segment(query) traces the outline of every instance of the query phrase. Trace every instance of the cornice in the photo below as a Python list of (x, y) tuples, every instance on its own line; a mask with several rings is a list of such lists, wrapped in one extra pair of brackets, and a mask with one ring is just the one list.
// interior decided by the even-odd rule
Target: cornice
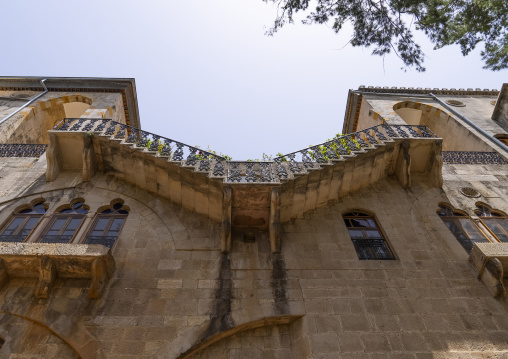
[(428, 88), (400, 87), (396, 87), (364, 86), (359, 86), (358, 91), (365, 92), (369, 92), (379, 94), (387, 93), (400, 94), (429, 94), (431, 93), (437, 95), (459, 95), (457, 96), (472, 95), (496, 96), (499, 94), (499, 90), (495, 89), (490, 90), (477, 88), (475, 89), (471, 88), (465, 89), (461, 88), (457, 89), (453, 88), (448, 89), (446, 88)]

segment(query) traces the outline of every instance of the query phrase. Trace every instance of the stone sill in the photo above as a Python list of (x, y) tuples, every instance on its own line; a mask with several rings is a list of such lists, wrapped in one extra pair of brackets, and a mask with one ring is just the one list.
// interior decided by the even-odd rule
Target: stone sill
[(115, 262), (111, 254), (111, 250), (103, 245), (75, 244), (18, 243), (10, 243), (2, 242), (0, 246), (0, 288), (12, 277), (39, 278), (35, 291), (36, 298), (47, 298), (52, 285), (57, 277), (66, 278), (90, 278), (89, 298), (100, 298), (102, 292), (115, 268)]
[(475, 243), (469, 257), (469, 262), (477, 274), (477, 278), (482, 281), (492, 295), (497, 298), (504, 297), (506, 293), (503, 281), (504, 276), (508, 269), (508, 243)]

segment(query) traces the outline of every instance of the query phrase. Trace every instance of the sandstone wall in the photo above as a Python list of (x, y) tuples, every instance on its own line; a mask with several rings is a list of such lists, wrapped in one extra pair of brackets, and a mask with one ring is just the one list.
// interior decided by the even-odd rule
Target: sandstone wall
[[(245, 357), (260, 358), (270, 357), (357, 358), (401, 357), (406, 358), (500, 357), (508, 352), (505, 336), (508, 324), (504, 303), (494, 299), (477, 279), (467, 263), (467, 255), (435, 212), (438, 203), (451, 201), (441, 190), (417, 184), (409, 191), (403, 190), (395, 179), (387, 179), (368, 189), (354, 193), (333, 205), (322, 207), (283, 225), (282, 254), (271, 255), (266, 233), (257, 231), (254, 242), (246, 241), (241, 233), (234, 233), (232, 252), (226, 256), (219, 252), (219, 225), (152, 196), (146, 192), (109, 177), (96, 176), (91, 183), (65, 189), (50, 188), (56, 183), (43, 184), (30, 189), (25, 198), (4, 202), (2, 216), (23, 202), (42, 197), (50, 204), (49, 212), (77, 197), (83, 197), (93, 212), (113, 199), (121, 197), (130, 208), (130, 214), (113, 253), (117, 268), (102, 299), (89, 299), (87, 295), (88, 279), (57, 279), (48, 300), (33, 298), (34, 280), (11, 279), (0, 292), (0, 310), (10, 317), (23, 318), (29, 321), (12, 332), (4, 325), (0, 333), (6, 341), (0, 352), (0, 356), (15, 358), (14, 354), (32, 355), (34, 348), (28, 347), (21, 352), (17, 343), (32, 337), (31, 323), (37, 321), (51, 329), (37, 336), (38, 353), (66, 352), (72, 348), (82, 357), (94, 357), (100, 351), (106, 358), (175, 358), (184, 352), (195, 358)], [(359, 261), (340, 214), (351, 209), (365, 209), (374, 213), (397, 258), (392, 261)], [(200, 351), (195, 349), (211, 337), (215, 341)], [(72, 173), (60, 180), (72, 184)]]

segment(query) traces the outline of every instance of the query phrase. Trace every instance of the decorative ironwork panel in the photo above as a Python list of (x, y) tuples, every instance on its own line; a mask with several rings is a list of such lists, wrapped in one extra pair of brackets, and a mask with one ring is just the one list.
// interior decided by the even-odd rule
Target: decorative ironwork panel
[(406, 126), (406, 128), (407, 128), (409, 132), (412, 137), (418, 138), (422, 137), (414, 128), (413, 126)]
[(289, 161), (289, 166), (290, 170), (294, 173), (300, 173), (304, 171), (300, 166), (295, 160), (295, 153), (293, 153), (288, 155)]
[(141, 138), (139, 140), (136, 146), (139, 147), (148, 147), (149, 143), (149, 133), (141, 130), (139, 130)]
[(369, 144), (364, 140), (360, 134), (360, 133), (357, 132), (355, 135), (355, 139), (360, 146), (361, 147), (369, 147)]
[(115, 136), (116, 139), (124, 139), (126, 135), (126, 125), (119, 125), (120, 129), (118, 131)]
[(490, 152), (448, 151), (442, 151), (443, 162), (450, 164), (462, 164), (485, 165), (503, 165), (508, 164), (508, 162), (506, 159), (496, 152)]
[(434, 133), (427, 128), (429, 127), (423, 126), (417, 126), (420, 131), (422, 135), (422, 137), (428, 138), (437, 137)]
[(198, 171), (203, 172), (208, 172), (210, 168), (210, 161), (207, 159), (203, 159), (205, 160), (201, 160), (199, 163)]
[(170, 145), (171, 141), (169, 140), (165, 140), (164, 143), (163, 147), (161, 148), (160, 155), (163, 156), (171, 156), (172, 151), (170, 150), (172, 149)]
[(271, 163), (267, 162), (261, 162), (260, 164), (261, 170), (261, 174), (260, 181), (263, 182), (273, 182), (273, 180), (271, 168)]
[(310, 149), (312, 149), (312, 153), (316, 162), (321, 163), (326, 163), (327, 161), (321, 152), (321, 147), (319, 146), (315, 146)]
[(399, 135), (395, 137), (409, 138), (409, 136), (402, 128), (406, 126), (394, 125), (392, 125), (396, 130), (398, 134)]
[(389, 139), (381, 132), (377, 126), (373, 128), (373, 130), (375, 134), (380, 141), (386, 141)]
[(282, 163), (283, 162), (279, 159), (278, 158), (275, 162), (276, 166), (276, 170), (277, 176), (281, 179), (286, 179), (288, 178), (288, 174), (286, 170), (286, 169)]
[(92, 131), (93, 128), (98, 120), (94, 119), (90, 119), (87, 123), (83, 128), (82, 130), (86, 132), (88, 132)]
[(190, 148), (190, 152), (186, 160), (185, 165), (191, 166), (195, 166), (195, 165), (197, 161), (197, 157), (196, 152), (197, 154), (197, 149), (195, 148)]
[(71, 240), (73, 236), (71, 235), (42, 235), (40, 238), (40, 242), (43, 243), (69, 243)]
[(129, 136), (127, 137), (126, 142), (129, 143), (136, 143), (138, 140), (138, 134), (140, 132), (136, 129), (131, 129), (131, 132)]
[(149, 146), (148, 150), (151, 151), (158, 151), (160, 142), (160, 138), (161, 137), (152, 135), (152, 140)]
[(241, 182), (241, 172), (239, 167), (239, 163), (233, 162), (229, 162), (229, 171), (228, 182)]
[(313, 168), (314, 168), (314, 164), (312, 163), (311, 159), (308, 154), (308, 151), (306, 150), (304, 150), (300, 152), (302, 156), (302, 160), (303, 164), (306, 169)]
[(102, 120), (102, 123), (97, 126), (96, 130), (97, 132), (101, 132), (104, 131), (105, 127), (108, 122), (108, 120)]
[(111, 136), (115, 133), (116, 129), (116, 123), (112, 122), (104, 134), (107, 136)]
[(378, 142), (374, 136), (373, 137), (369, 131), (370, 130), (366, 130), (362, 131), (365, 135), (367, 139), (371, 146), (372, 145), (377, 145), (378, 143)]
[(22, 235), (0, 235), (0, 242), (22, 242), (25, 240), (26, 236)]
[(105, 246), (109, 248), (112, 248), (118, 237), (114, 236), (88, 236), (85, 241), (85, 244), (100, 244)]
[(87, 119), (85, 118), (81, 118), (68, 130), (71, 131), (79, 131), (81, 128), (83, 124)]
[(0, 144), (0, 157), (30, 157), (39, 158), (43, 154), (44, 154), (47, 148), (47, 145), (41, 144)]
[(225, 168), (224, 167), (224, 161), (222, 160), (217, 160), (217, 162), (215, 164), (213, 171), (213, 176), (219, 177), (224, 175)]
[(397, 135), (389, 125), (382, 125), (382, 127), (383, 127), (385, 131), (388, 136), (394, 138), (398, 137)]
[(390, 260), (394, 258), (387, 245), (385, 241), (380, 239), (379, 240), (369, 239), (352, 239), (359, 258), (361, 260)]
[(253, 162), (249, 162), (247, 163), (246, 164), (246, 175), (245, 180), (248, 182), (255, 182), (257, 181), (257, 177), (254, 168), (254, 164)]

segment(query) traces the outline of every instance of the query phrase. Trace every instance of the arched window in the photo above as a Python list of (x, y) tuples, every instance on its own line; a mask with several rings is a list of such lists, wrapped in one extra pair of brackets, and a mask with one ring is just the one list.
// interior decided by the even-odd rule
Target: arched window
[(377, 259), (386, 260), (395, 259), (382, 233), (373, 216), (360, 211), (352, 211), (342, 215), (358, 255), (359, 259), (364, 260)]
[(45, 243), (70, 243), (80, 227), (89, 209), (83, 202), (82, 200), (76, 200), (66, 207), (60, 210), (59, 213), (53, 215), (49, 223), (44, 230), (40, 238), (40, 242)]
[(91, 229), (86, 237), (85, 242), (87, 244), (101, 244), (110, 248), (113, 247), (117, 239), (130, 210), (119, 201), (111, 206), (111, 208), (106, 209), (97, 214), (92, 225)]
[(484, 235), (472, 219), (464, 212), (455, 210), (450, 206), (444, 204), (439, 206), (437, 213), (459, 242), (468, 253), (470, 253), (475, 242), (489, 242), (488, 238)]
[(508, 242), (508, 216), (503, 212), (497, 210), (493, 210), (486, 205), (482, 204), (477, 204), (477, 209), (475, 212), (476, 214), (494, 237), (501, 242)]
[(32, 206), (27, 208), (26, 207), (19, 210), (15, 213), (3, 227), (0, 233), (0, 241), (5, 242), (23, 242), (29, 235), (43, 216), (47, 209), (47, 205), (42, 201), (36, 203)]

